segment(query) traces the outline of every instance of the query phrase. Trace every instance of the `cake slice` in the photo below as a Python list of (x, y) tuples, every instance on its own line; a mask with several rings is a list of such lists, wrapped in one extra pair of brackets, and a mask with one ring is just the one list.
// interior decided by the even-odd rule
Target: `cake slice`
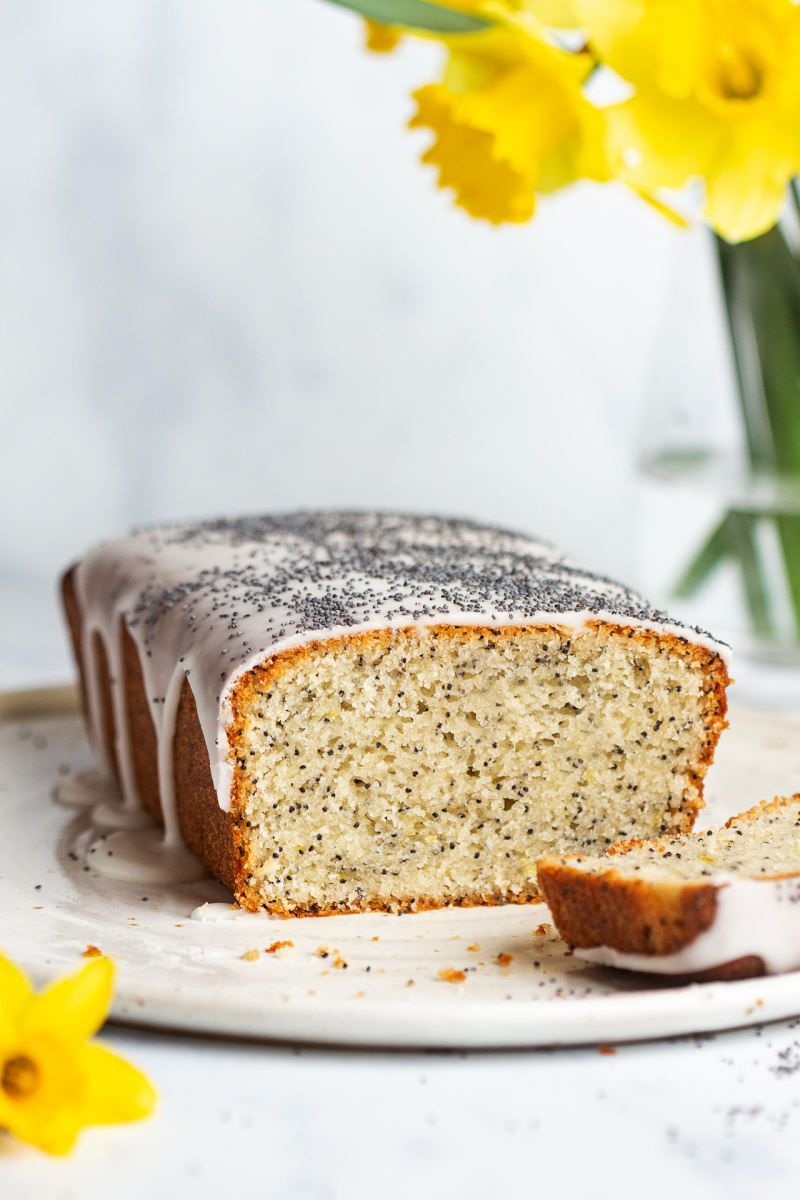
[(538, 882), (559, 933), (580, 956), (596, 963), (633, 970), (710, 979), (738, 978), (800, 968), (800, 794), (764, 803), (728, 821), (724, 827), (650, 842), (627, 840), (598, 855), (545, 856), (538, 861)]
[(80, 669), (92, 739), (127, 797), (166, 823), (168, 840), (181, 837), (245, 907), (289, 915), (524, 901), (537, 898), (535, 862), (543, 853), (600, 849), (632, 834), (649, 837), (689, 830), (702, 802), (703, 779), (725, 721), (726, 649), (708, 635), (678, 624), (621, 585), (584, 571), (542, 542), (471, 522), (386, 514), (314, 513), (222, 520), (143, 531), (95, 549), (65, 577), (64, 598)]

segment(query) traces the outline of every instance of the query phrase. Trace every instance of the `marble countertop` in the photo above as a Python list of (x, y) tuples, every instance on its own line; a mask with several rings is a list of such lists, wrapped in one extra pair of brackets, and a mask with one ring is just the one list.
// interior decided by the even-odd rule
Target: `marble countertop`
[(149, 1073), (162, 1092), (158, 1115), (144, 1124), (87, 1131), (69, 1159), (49, 1159), (32, 1150), (0, 1139), (0, 1183), (5, 1200), (113, 1196), (117, 1200), (237, 1194), (273, 1200), (399, 1200), (420, 1195), (470, 1200), (537, 1193), (560, 1196), (680, 1198), (684, 1200), (795, 1196), (800, 1163), (800, 1019), (739, 1032), (611, 1047), (495, 1053), (358, 1052), (226, 1042), (107, 1028), (109, 1042)]

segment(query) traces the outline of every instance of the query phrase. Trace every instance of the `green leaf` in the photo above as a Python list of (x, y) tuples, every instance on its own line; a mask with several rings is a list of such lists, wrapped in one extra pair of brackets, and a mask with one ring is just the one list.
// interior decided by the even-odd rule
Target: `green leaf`
[[(767, 583), (758, 552), (756, 527), (759, 518), (752, 513), (729, 510), (700, 548), (673, 589), (673, 595), (681, 600), (692, 597), (724, 561), (732, 559), (738, 564), (740, 571), (753, 632), (766, 639), (773, 639), (776, 635)], [(798, 531), (787, 531), (787, 537)]]
[(687, 566), (673, 589), (673, 594), (676, 599), (687, 599), (693, 597), (711, 575), (730, 553), (729, 536), (730, 514), (726, 513), (721, 522), (717, 525)]
[(423, 0), (329, 0), (384, 25), (397, 26), (444, 34), (476, 33), (489, 28), (490, 23), (482, 19)]

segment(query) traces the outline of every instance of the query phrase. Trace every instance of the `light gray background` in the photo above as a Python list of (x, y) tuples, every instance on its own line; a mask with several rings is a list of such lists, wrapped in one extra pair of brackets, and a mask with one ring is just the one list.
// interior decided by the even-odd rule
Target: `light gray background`
[[(417, 161), (429, 135), (405, 131), (412, 87), (436, 77), (438, 48), (410, 43), (394, 56), (367, 55), (356, 17), (317, 0), (4, 0), (0, 5), (0, 398), (4, 444), (0, 482), (0, 686), (68, 679), (71, 670), (53, 596), (55, 575), (94, 542), (138, 523), (227, 512), (338, 505), (439, 511), (493, 520), (555, 540), (594, 569), (645, 585), (634, 463), (656, 377), (687, 359), (675, 345), (694, 337), (693, 379), (719, 376), (719, 333), (710, 260), (702, 234), (681, 234), (618, 187), (579, 186), (543, 203), (533, 225), (496, 229), (466, 218)], [(665, 347), (658, 337), (666, 311), (684, 322)]]

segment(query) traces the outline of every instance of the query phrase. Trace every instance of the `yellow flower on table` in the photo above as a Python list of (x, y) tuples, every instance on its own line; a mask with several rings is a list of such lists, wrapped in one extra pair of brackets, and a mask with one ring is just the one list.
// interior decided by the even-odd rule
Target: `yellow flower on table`
[(0, 1125), (20, 1139), (53, 1154), (67, 1154), (83, 1126), (131, 1121), (149, 1115), (155, 1103), (155, 1092), (143, 1074), (104, 1047), (87, 1042), (104, 1021), (110, 1004), (114, 967), (107, 958), (95, 958), (71, 976), (55, 982), (39, 994), (34, 993), (23, 973), (0, 955)]
[(616, 171), (642, 192), (661, 187), (679, 187), (697, 175), (705, 180), (707, 195), (705, 215), (714, 229), (732, 243), (751, 238), (769, 229), (778, 217), (788, 181), (800, 170), (800, 8), (791, 0), (576, 0), (580, 18), (599, 57), (633, 85), (637, 93), (627, 102), (608, 111)]
[(422, 87), (413, 94), (419, 108), (409, 125), (433, 129), (435, 141), (422, 158), (439, 169), (439, 186), (455, 190), (457, 203), (473, 216), (495, 223), (527, 221), (533, 214), (536, 194), (550, 193), (582, 177), (605, 181), (610, 175), (605, 149), (605, 116), (586, 101), (580, 92), (595, 63), (589, 54), (565, 52), (547, 41), (539, 24), (525, 11), (512, 15), (508, 5), (481, 4), (474, 9), (488, 16), (490, 9), (498, 24), (484, 33), (447, 37), (448, 59), (443, 82)]

